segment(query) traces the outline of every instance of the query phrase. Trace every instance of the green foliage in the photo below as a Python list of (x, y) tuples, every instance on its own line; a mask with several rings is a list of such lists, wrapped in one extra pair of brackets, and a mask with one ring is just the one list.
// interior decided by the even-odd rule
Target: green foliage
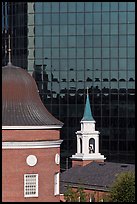
[(122, 172), (124, 173), (120, 173), (117, 177), (110, 190), (110, 197), (112, 202), (135, 202), (135, 173), (131, 172)]
[[(123, 172), (119, 174), (118, 175), (111, 188), (109, 193), (105, 194), (99, 202), (135, 202), (135, 173), (131, 172)], [(68, 186), (66, 192), (64, 193), (64, 197), (67, 203), (68, 202), (84, 202), (88, 201), (91, 196), (91, 195), (89, 196), (89, 194), (85, 193), (83, 188), (77, 188), (77, 190), (72, 189), (72, 187), (70, 186)], [(92, 202), (94, 202), (93, 200)], [(94, 195), (93, 196), (94, 198)]]
[(88, 194), (85, 193), (83, 188), (82, 187), (78, 187), (77, 190), (73, 190), (71, 186), (68, 186), (66, 192), (64, 193), (64, 197), (67, 203), (68, 202), (86, 202)]
[(104, 195), (103, 195), (99, 202), (112, 202), (112, 200), (109, 193), (108, 193)]

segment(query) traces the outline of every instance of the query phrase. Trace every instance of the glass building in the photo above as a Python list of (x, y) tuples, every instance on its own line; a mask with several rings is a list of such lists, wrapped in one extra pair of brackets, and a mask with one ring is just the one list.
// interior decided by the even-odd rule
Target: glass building
[(8, 41), (9, 33), (11, 38), (12, 58), (12, 62), (13, 64), (21, 67), (27, 69), (27, 55), (28, 50), (27, 43), (27, 29), (28, 31), (27, 24), (27, 3), (25, 2), (18, 3), (16, 2), (2, 2), (2, 64), (3, 66), (7, 64), (8, 60), (7, 54), (8, 46)]
[(86, 88), (89, 87), (89, 94), (92, 112), (96, 123), (96, 128), (100, 133), (100, 152), (106, 156), (108, 161), (134, 163), (135, 159), (135, 2), (23, 2), (13, 2), (9, 3), (3, 3), (2, 27), (3, 37), (3, 65), (8, 57), (5, 51), (5, 41), (7, 38), (4, 31), (12, 32), (11, 36), (13, 45), (13, 58), (14, 64), (27, 69), (32, 74), (36, 81), (39, 88), (40, 96), (48, 110), (57, 118), (64, 122), (61, 134), (63, 141), (61, 148), (61, 160), (62, 170), (71, 166), (71, 161), (69, 157), (76, 152), (76, 136), (75, 132), (80, 129), (80, 124), (84, 111), (86, 92)]

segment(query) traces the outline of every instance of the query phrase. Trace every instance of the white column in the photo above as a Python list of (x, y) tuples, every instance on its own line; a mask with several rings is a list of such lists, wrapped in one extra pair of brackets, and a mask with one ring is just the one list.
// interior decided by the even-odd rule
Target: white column
[(99, 135), (96, 135), (95, 140), (95, 153), (99, 153)]
[(88, 139), (87, 141), (88, 137), (84, 137), (83, 135), (82, 140), (82, 153), (86, 155), (88, 154), (88, 141), (87, 143)]
[(77, 153), (80, 153), (80, 139), (78, 135), (77, 136)]
[(89, 154), (89, 137), (84, 137), (85, 143), (85, 153), (84, 151), (85, 155), (87, 155)]

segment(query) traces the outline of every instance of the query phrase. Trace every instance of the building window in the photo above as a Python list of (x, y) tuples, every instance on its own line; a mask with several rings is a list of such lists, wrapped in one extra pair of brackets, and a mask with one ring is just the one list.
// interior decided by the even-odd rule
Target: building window
[(38, 174), (25, 174), (24, 177), (24, 197), (38, 197)]
[(54, 179), (54, 195), (59, 195), (59, 172), (57, 172), (56, 174), (55, 172)]

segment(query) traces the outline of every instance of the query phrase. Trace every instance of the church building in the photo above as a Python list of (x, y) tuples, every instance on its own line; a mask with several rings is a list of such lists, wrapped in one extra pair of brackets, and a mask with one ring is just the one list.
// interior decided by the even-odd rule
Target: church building
[[(99, 131), (95, 131), (95, 121), (92, 115), (89, 98), (88, 91), (87, 89), (87, 95), (84, 113), (82, 120), (80, 121), (81, 125), (81, 130), (76, 132), (77, 142), (77, 152), (71, 156), (72, 162), (72, 168), (69, 169), (61, 173), (60, 178), (60, 198), (61, 202), (66, 202), (64, 194), (67, 190), (67, 187), (72, 187), (73, 191), (75, 191), (79, 188), (83, 188), (84, 192), (88, 195), (86, 198), (87, 202), (98, 202), (103, 201), (104, 197), (109, 193), (111, 185), (112, 185), (116, 178), (119, 173), (129, 171), (135, 172), (135, 165), (131, 164), (124, 164), (111, 162), (107, 162), (105, 157), (99, 151)], [(79, 201), (80, 203), (80, 196)]]
[(9, 57), (9, 62), (6, 67), (2, 67), (2, 202), (60, 202), (59, 180), (60, 168), (60, 146), (62, 142), (60, 138), (60, 130), (64, 124), (50, 114), (43, 104), (40, 98), (35, 80), (32, 77), (28, 72), (19, 67), (13, 66)]

